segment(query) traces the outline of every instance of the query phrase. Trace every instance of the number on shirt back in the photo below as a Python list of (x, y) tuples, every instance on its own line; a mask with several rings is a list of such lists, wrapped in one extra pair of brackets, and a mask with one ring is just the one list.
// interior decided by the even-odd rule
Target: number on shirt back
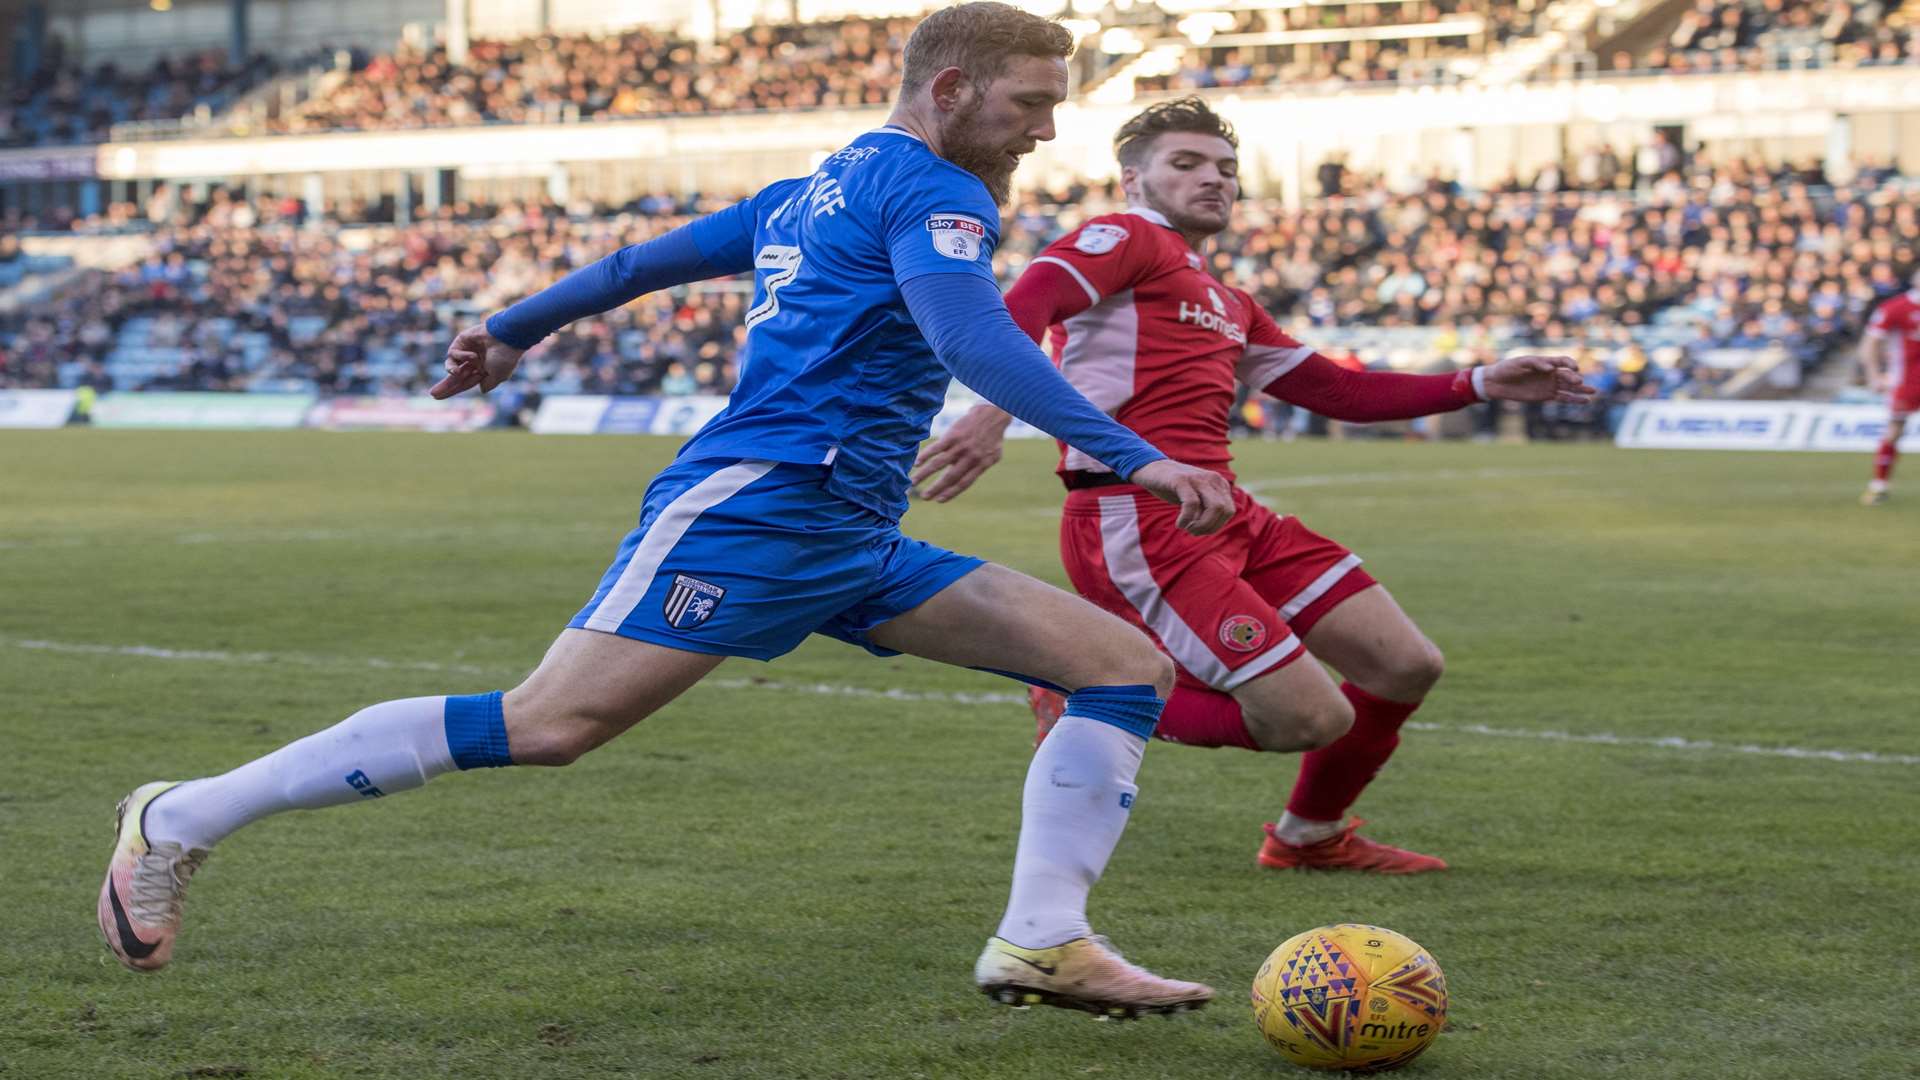
[(779, 313), (778, 290), (795, 279), (800, 271), (803, 259), (802, 251), (798, 246), (770, 244), (761, 248), (755, 258), (755, 271), (773, 271), (764, 278), (765, 298), (748, 312), (745, 319), (745, 326), (750, 329), (760, 322)]

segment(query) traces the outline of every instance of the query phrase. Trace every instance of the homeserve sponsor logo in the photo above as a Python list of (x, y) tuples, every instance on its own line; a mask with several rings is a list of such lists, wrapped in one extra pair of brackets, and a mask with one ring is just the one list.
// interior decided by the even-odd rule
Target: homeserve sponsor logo
[(1207, 291), (1213, 310), (1207, 310), (1197, 303), (1179, 302), (1178, 321), (1182, 323), (1190, 323), (1221, 335), (1242, 346), (1246, 346), (1247, 338), (1245, 329), (1228, 317), (1225, 305), (1218, 293), (1210, 287)]

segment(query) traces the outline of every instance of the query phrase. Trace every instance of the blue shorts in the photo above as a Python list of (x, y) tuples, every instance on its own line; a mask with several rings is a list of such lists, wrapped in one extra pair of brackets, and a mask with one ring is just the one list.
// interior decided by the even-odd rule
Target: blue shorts
[(983, 563), (980, 559), (959, 555), (901, 534), (897, 523), (825, 492), (829, 467), (753, 461), (678, 461), (656, 477), (645, 494), (638, 526), (626, 536), (590, 603), (567, 624), (689, 651), (768, 660), (792, 650), (810, 633), (821, 633), (863, 647), (878, 655), (896, 655), (867, 641), (868, 631), (916, 607)]

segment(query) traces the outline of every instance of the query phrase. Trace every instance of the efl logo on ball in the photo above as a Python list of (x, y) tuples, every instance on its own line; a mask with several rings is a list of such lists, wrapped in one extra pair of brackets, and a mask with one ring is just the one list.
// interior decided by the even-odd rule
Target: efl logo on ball
[(1427, 1049), (1445, 1025), (1448, 1003), (1446, 981), (1439, 967), (1420, 945), (1393, 931), (1365, 924), (1340, 924), (1310, 930), (1287, 941), (1272, 953), (1254, 980), (1251, 994), (1255, 1021), (1267, 1043), (1292, 1062), (1312, 1068), (1366, 1072), (1384, 1071), (1408, 1063)]
[(1252, 616), (1239, 615), (1230, 617), (1223, 622), (1220, 629), (1220, 640), (1225, 647), (1239, 652), (1250, 652), (1259, 648), (1267, 640), (1267, 631), (1263, 622)]

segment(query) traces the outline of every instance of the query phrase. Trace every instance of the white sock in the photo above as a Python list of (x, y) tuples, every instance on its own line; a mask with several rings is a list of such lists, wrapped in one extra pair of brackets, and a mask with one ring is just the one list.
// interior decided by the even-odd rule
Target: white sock
[(1145, 740), (1110, 724), (1074, 716), (1063, 716), (1033, 756), (1024, 788), (1022, 822), (1008, 906), (997, 935), (1024, 948), (1048, 948), (1091, 933), (1085, 910), (1088, 893), (1103, 871), (1125, 827), (1137, 789), (1133, 783), (1144, 754)]
[(186, 848), (208, 848), (240, 827), (271, 814), (294, 809), (312, 809), (353, 802), (422, 786), (429, 778), (455, 769), (445, 733), (445, 697), (421, 697), (387, 702), (368, 707), (336, 725), (299, 740), (219, 776), (190, 781), (158, 797), (148, 808), (145, 826), (149, 838), (180, 842)]
[(1284, 811), (1275, 827), (1276, 834), (1286, 843), (1298, 846), (1319, 842), (1338, 834), (1345, 826), (1345, 820), (1320, 821), (1298, 817), (1289, 811)]
[(1885, 480), (1874, 478), (1869, 481), (1868, 490), (1875, 493), (1883, 493), (1889, 490), (1889, 482)]

